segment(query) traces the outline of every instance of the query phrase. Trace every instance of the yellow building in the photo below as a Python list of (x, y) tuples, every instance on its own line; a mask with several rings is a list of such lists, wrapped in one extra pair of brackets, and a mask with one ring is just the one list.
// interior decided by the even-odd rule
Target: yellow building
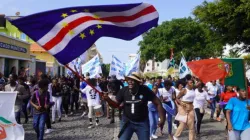
[[(38, 74), (36, 73), (39, 72), (45, 72), (45, 63), (42, 61), (38, 61), (35, 56), (30, 54), (30, 44), (27, 42), (17, 39), (16, 38), (0, 34), (0, 72), (4, 74), (7, 78), (11, 72), (12, 73), (18, 74), (18, 71), (22, 68), (27, 69), (29, 70), (25, 73), (28, 75)], [(36, 68), (36, 65), (38, 65), (39, 69)]]
[(59, 75), (65, 75), (65, 69), (63, 65), (59, 64), (55, 58), (41, 47), (36, 43), (32, 43), (34, 44), (31, 44), (30, 50), (31, 54), (35, 55), (37, 59), (41, 60), (46, 62), (46, 73), (52, 76)]

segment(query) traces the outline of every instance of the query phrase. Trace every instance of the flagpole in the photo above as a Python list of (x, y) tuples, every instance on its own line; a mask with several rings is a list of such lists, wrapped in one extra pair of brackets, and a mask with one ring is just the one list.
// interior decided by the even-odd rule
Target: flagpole
[[(94, 89), (99, 95), (103, 97), (103, 93), (98, 90), (87, 81), (81, 76), (80, 76), (78, 72), (74, 71), (72, 68), (67, 65), (64, 66), (67, 68), (75, 75), (80, 79), (87, 83), (90, 87)], [(115, 102), (111, 100), (112, 101), (106, 101), (114, 107), (117, 108), (119, 108), (119, 105)]]
[(245, 85), (247, 96), (246, 95), (247, 99), (247, 106), (249, 106), (248, 101), (248, 88), (246, 74), (246, 70), (245, 63), (246, 65), (244, 58), (243, 60), (243, 65), (244, 73)]

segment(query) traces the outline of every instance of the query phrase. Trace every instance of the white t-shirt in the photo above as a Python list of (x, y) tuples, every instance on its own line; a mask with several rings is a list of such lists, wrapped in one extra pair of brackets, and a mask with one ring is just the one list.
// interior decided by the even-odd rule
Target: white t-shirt
[(195, 90), (195, 94), (194, 103), (193, 101), (194, 108), (203, 108), (205, 104), (206, 100), (210, 100), (210, 99), (206, 91), (204, 89), (202, 93), (198, 91), (198, 89)]
[(181, 91), (177, 88), (175, 88), (176, 98), (180, 92)]
[[(160, 94), (161, 97), (162, 95), (163, 99), (166, 103), (167, 102), (172, 101), (172, 96), (175, 90), (172, 86), (167, 92), (166, 88), (162, 88), (158, 89)], [(167, 99), (164, 99), (165, 98), (167, 97)]]
[[(99, 93), (98, 93), (88, 85), (89, 86), (87, 86), (81, 91), (84, 93), (86, 93), (88, 106), (93, 106), (100, 105), (100, 98)], [(95, 87), (95, 88), (100, 91), (101, 91), (100, 87), (98, 86)]]
[(208, 93), (212, 94), (214, 95), (209, 95), (209, 98), (213, 98), (216, 97), (216, 96), (218, 92), (219, 88), (216, 84), (215, 86), (211, 84), (208, 84), (207, 89), (208, 89)]

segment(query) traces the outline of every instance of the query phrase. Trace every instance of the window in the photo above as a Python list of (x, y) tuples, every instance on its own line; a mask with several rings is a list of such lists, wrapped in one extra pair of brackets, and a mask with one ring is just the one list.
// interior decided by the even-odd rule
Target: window
[(26, 41), (26, 36), (23, 32), (22, 34), (21, 32), (20, 39)]
[(147, 66), (149, 66), (149, 63), (147, 63)]
[(157, 63), (157, 67), (159, 67), (159, 63)]

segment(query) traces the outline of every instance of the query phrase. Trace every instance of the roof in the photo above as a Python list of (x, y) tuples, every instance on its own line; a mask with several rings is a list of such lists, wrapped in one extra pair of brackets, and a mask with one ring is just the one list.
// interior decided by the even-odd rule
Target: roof
[(43, 48), (36, 43), (32, 43), (30, 49), (31, 52), (46, 52)]

